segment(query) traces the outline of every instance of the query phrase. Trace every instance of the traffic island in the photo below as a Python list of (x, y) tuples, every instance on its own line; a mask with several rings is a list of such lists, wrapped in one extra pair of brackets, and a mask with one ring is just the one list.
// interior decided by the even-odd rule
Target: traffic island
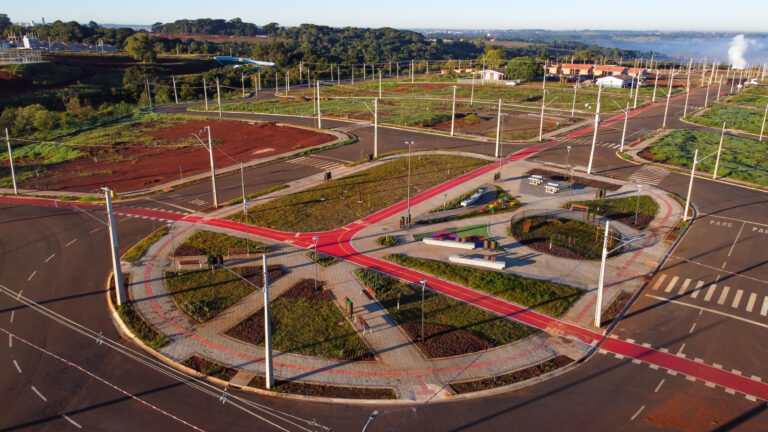
[(497, 388), (511, 385), (535, 378), (573, 363), (573, 359), (563, 355), (560, 355), (534, 366), (499, 376), (476, 380), (451, 383), (450, 386), (456, 394), (463, 394)]
[(580, 201), (569, 201), (560, 207), (567, 209), (572, 209), (576, 206), (586, 207), (585, 213), (593, 213), (633, 227), (639, 230), (643, 230), (648, 227), (658, 212), (659, 206), (653, 198), (647, 195), (636, 195), (631, 197), (611, 198)]
[[(509, 234), (516, 238), (520, 243), (538, 252), (563, 258), (586, 260), (600, 260), (602, 255), (602, 245), (604, 229), (595, 224), (558, 216), (528, 216), (522, 215), (510, 223)], [(621, 234), (612, 229), (609, 240), (609, 246), (619, 244), (621, 240)], [(622, 248), (617, 248), (607, 255), (611, 257), (621, 253)]]

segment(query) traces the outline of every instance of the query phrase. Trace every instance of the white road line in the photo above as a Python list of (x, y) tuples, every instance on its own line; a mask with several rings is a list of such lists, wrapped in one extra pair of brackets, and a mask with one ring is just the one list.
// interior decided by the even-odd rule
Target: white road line
[(683, 350), (685, 346), (685, 343), (683, 343), (680, 348), (678, 352), (677, 353), (678, 357), (679, 356), (681, 355)]
[(55, 257), (56, 254), (54, 253), (48, 257), (44, 262), (44, 263), (48, 263), (51, 259)]
[(742, 225), (736, 236), (727, 256), (730, 257), (733, 250), (744, 227), (745, 226), (745, 222), (742, 222)]
[(626, 341), (629, 343), (634, 344), (635, 342), (635, 340), (631, 338), (627, 338)]
[(654, 391), (655, 393), (659, 391), (659, 390), (665, 381), (666, 380), (662, 378), (658, 385), (657, 386)]
[(751, 293), (748, 300), (746, 308), (747, 313), (748, 312), (752, 312), (754, 305), (756, 301), (757, 295), (756, 293)]
[(695, 288), (694, 289), (690, 294), (692, 298), (697, 298), (701, 289), (704, 284), (704, 282), (702, 281), (698, 281)]
[(643, 411), (646, 406), (647, 405), (642, 405), (638, 410), (630, 419), (630, 421), (632, 421)]
[(19, 300), (23, 291), (23, 289), (21, 291), (20, 289), (18, 293), (17, 294), (17, 298), (15, 299)]
[(738, 288), (735, 295), (731, 305), (732, 308), (738, 308), (741, 298), (743, 294), (743, 290), (739, 289)]
[(9, 339), (8, 343), (9, 347), (12, 347), (12, 341), (13, 337), (10, 333), (9, 335)]
[(66, 415), (64, 414), (61, 416), (74, 426), (78, 428), (78, 429), (82, 429), (82, 426), (76, 422)]
[(67, 247), (76, 242), (77, 240), (77, 238), (74, 239), (65, 245), (65, 247)]
[[(713, 309), (701, 307), (676, 300), (668, 299), (661, 297), (655, 296), (648, 294), (644, 294), (647, 296), (658, 300), (688, 307), (698, 309), (702, 312), (704, 311), (731, 318), (755, 325), (765, 328), (768, 328), (768, 324), (763, 323), (751, 320), (734, 315), (718, 311)], [(768, 298), (767, 296), (763, 309), (768, 313)]]
[(102, 229), (104, 227), (100, 227), (95, 229), (90, 231), (89, 233), (91, 233), (91, 234), (96, 232)]
[(664, 291), (668, 293), (671, 292), (675, 285), (679, 279), (679, 277), (678, 276), (674, 276), (671, 280), (667, 287), (666, 287)]
[(693, 323), (693, 324), (690, 329), (689, 332), (689, 333), (693, 333), (694, 329), (695, 329), (696, 323)]
[(18, 363), (17, 362), (14, 358), (13, 363), (17, 370), (21, 375), (22, 371)]
[(687, 288), (691, 281), (691, 279), (686, 278), (681, 286), (681, 287), (678, 292), (678, 295), (682, 295), (687, 289)]
[(765, 297), (762, 305), (760, 314), (765, 317), (768, 313), (768, 296)]
[(42, 400), (47, 402), (47, 399), (37, 390), (35, 386), (31, 386), (31, 388)]
[(728, 292), (729, 293), (730, 288), (729, 286), (725, 286), (722, 291), (720, 296), (718, 299), (717, 304), (722, 305), (723, 305), (727, 297)]
[(10, 317), (10, 322), (13, 323), (15, 312), (15, 310), (12, 310)]
[(28, 282), (29, 281), (36, 275), (37, 271), (36, 270), (32, 272), (28, 278)]
[(666, 278), (666, 274), (662, 274), (657, 280), (652, 289), (657, 291), (665, 279)]
[(762, 379), (760, 377), (753, 375), (751, 375), (750, 379), (760, 382), (762, 382)]
[(708, 288), (706, 295), (705, 293), (704, 301), (709, 302), (711, 299), (713, 295), (716, 290), (717, 285), (715, 284), (710, 284)]

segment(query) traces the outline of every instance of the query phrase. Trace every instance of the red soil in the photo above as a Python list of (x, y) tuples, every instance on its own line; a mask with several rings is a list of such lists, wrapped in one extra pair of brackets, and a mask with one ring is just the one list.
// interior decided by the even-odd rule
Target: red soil
[[(119, 156), (116, 161), (104, 161), (89, 155), (73, 160), (49, 166), (38, 178), (32, 178), (21, 186), (40, 189), (90, 192), (107, 185), (118, 192), (138, 190), (179, 179), (179, 167), (181, 166), (185, 178), (191, 175), (208, 171), (210, 167), (208, 152), (200, 145), (170, 148), (160, 145), (148, 146), (114, 147), (113, 152)], [(220, 168), (291, 151), (315, 146), (332, 141), (333, 136), (304, 129), (276, 125), (271, 123), (258, 125), (237, 121), (204, 121), (194, 120), (144, 133), (158, 140), (166, 141), (173, 145), (173, 141), (188, 140), (191, 132), (196, 132), (210, 124), (214, 143), (214, 156), (216, 168)], [(208, 138), (204, 133), (201, 138)]]

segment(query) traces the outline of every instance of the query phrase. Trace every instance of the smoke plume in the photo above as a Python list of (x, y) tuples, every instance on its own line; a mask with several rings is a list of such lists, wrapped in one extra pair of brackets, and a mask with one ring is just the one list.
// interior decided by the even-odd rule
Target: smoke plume
[(747, 51), (749, 41), (745, 38), (743, 34), (739, 34), (732, 39), (728, 53), (730, 63), (734, 69), (743, 69), (747, 66), (747, 62), (744, 57), (744, 53)]

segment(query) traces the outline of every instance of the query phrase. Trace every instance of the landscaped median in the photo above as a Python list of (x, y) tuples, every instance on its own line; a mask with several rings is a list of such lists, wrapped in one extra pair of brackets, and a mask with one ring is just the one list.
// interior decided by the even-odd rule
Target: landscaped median
[(271, 248), (267, 245), (244, 238), (235, 237), (224, 234), (202, 230), (198, 230), (177, 246), (173, 253), (176, 257), (188, 256), (219, 255), (228, 255), (231, 249), (247, 249), (254, 253), (265, 253), (270, 252)]
[[(542, 215), (534, 215), (520, 218), (512, 221), (509, 230), (510, 234), (522, 244), (539, 252), (564, 258), (588, 260), (600, 260), (602, 256), (602, 248), (604, 233), (604, 229), (599, 226), (573, 219), (563, 217)], [(616, 245), (620, 239), (620, 234), (614, 231), (609, 240), (609, 245)], [(618, 248), (609, 253), (609, 257), (621, 253), (622, 249)]]
[[(408, 157), (403, 157), (377, 166), (288, 195), (279, 197), (268, 202), (252, 207), (248, 213), (248, 223), (255, 225), (290, 232), (313, 232), (329, 230), (343, 226), (406, 199), (408, 179)], [(450, 155), (419, 155), (411, 157), (411, 196), (485, 165), (487, 161), (470, 157)], [(243, 212), (238, 212), (227, 219), (243, 222), (244, 218)]]
[[(653, 219), (658, 211), (659, 207), (655, 200), (649, 196), (645, 195), (638, 195), (631, 197), (612, 198), (580, 201), (570, 201), (561, 206), (567, 209), (574, 205), (586, 206), (588, 211), (631, 226), (634, 226), (639, 229), (645, 229)], [(637, 223), (635, 223), (635, 214), (637, 214)]]

